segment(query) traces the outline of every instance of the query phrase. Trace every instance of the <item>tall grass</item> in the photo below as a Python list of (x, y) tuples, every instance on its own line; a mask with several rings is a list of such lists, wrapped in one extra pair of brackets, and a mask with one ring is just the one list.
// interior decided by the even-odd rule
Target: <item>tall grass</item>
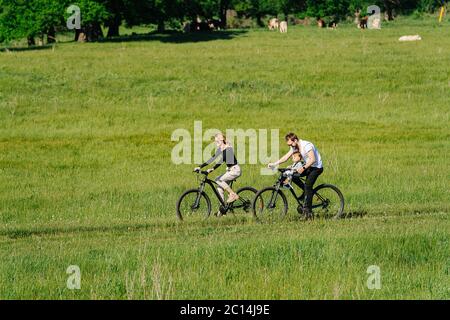
[[(378, 30), (359, 30), (347, 24), (335, 31), (293, 26), (286, 35), (261, 29), (201, 36), (168, 35), (149, 40), (79, 44), (67, 42), (45, 50), (0, 53), (0, 248), (1, 256), (0, 297), (9, 298), (284, 298), (448, 298), (448, 216), (450, 72), (450, 23), (439, 26), (434, 21), (401, 19)], [(346, 211), (369, 218), (332, 223), (324, 222), (257, 225), (248, 219), (228, 218), (195, 226), (175, 224), (174, 204), (183, 190), (197, 185), (189, 165), (176, 166), (171, 163), (171, 133), (179, 127), (192, 131), (195, 119), (203, 121), (203, 128), (280, 128), (280, 145), (285, 148), (281, 134), (292, 130), (319, 146), (326, 169), (318, 181), (338, 184), (346, 199)], [(258, 174), (262, 165), (243, 165), (244, 174), (237, 185), (270, 186), (274, 178)], [(378, 263), (386, 276), (382, 291), (368, 291), (365, 285), (367, 265)], [(81, 264), (84, 288), (77, 293), (65, 289), (66, 269), (69, 264)], [(424, 40), (413, 43), (398, 43), (398, 36), (419, 33)]]

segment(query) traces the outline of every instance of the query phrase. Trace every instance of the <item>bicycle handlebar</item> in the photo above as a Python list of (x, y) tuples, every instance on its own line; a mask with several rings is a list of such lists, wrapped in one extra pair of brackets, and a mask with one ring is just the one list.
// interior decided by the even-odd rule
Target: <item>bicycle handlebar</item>
[[(277, 168), (277, 171), (281, 173), (280, 178), (281, 179), (287, 177), (287, 175), (285, 175), (285, 172), (290, 171), (293, 169), (291, 168)], [(292, 177), (299, 177), (301, 179), (305, 178), (299, 174), (299, 173), (295, 171), (292, 173)]]
[(208, 171), (198, 170), (193, 170), (194, 173), (202, 174), (207, 175), (210, 173)]

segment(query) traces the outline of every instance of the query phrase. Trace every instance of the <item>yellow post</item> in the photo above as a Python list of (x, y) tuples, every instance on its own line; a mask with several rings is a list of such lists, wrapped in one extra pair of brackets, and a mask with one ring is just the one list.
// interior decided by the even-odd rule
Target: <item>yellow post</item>
[(444, 5), (443, 7), (442, 5), (440, 12), (439, 19), (439, 23), (441, 23), (444, 15), (445, 9)]

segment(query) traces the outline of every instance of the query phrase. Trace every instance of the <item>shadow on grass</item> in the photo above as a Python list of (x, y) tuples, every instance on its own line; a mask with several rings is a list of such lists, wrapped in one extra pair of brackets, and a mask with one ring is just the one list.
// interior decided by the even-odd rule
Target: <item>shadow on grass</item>
[(364, 210), (354, 210), (356, 211), (343, 212), (343, 214), (338, 218), (333, 217), (335, 216), (324, 216), (316, 215), (315, 214), (314, 219), (306, 219), (306, 217), (302, 214), (297, 214), (289, 215), (282, 221), (299, 222), (304, 222), (317, 220), (328, 221), (333, 221), (331, 220), (337, 221), (341, 220), (348, 219), (362, 218), (368, 215), (368, 212)]
[(60, 234), (81, 233), (88, 232), (115, 232), (135, 231), (161, 227), (161, 223), (144, 223), (140, 224), (124, 224), (109, 226), (84, 226), (62, 227), (50, 227), (46, 228), (26, 229), (19, 229), (0, 231), (0, 235), (13, 239), (25, 238), (33, 236), (57, 235)]
[(146, 34), (134, 34), (126, 36), (122, 36), (111, 38), (107, 38), (99, 40), (100, 43), (105, 42), (122, 42), (145, 41), (159, 41), (165, 43), (180, 43), (201, 42), (219, 40), (229, 40), (248, 32), (245, 30), (226, 30), (224, 31), (202, 32), (189, 33), (185, 33), (178, 31), (155, 32), (151, 32)]
[(20, 47), (8, 47), (0, 48), (0, 52), (15, 52), (34, 51), (51, 49), (56, 45), (54, 44), (47, 44), (49, 45), (38, 46)]
[[(135, 34), (110, 38), (104, 38), (92, 43), (104, 43), (125, 42), (148, 41), (159, 41), (165, 43), (190, 43), (211, 41), (218, 40), (230, 40), (246, 33), (246, 30), (227, 30), (225, 31), (201, 32), (189, 33), (185, 33), (178, 31), (152, 32), (145, 34)], [(47, 44), (49, 45), (24, 47), (8, 47), (0, 48), (0, 52), (9, 52), (32, 51), (52, 49), (57, 44)], [(76, 41), (62, 41), (58, 44), (69, 43), (73, 43)]]
[[(157, 221), (146, 223), (122, 223), (114, 225), (106, 225), (88, 226), (84, 225), (70, 226), (41, 227), (31, 228), (16, 228), (8, 230), (1, 230), (0, 235), (13, 239), (27, 238), (34, 236), (60, 235), (81, 233), (106, 232), (133, 232), (149, 230), (153, 231), (160, 230), (173, 230), (179, 228), (187, 232), (192, 232), (192, 230), (206, 227), (209, 228), (225, 227), (225, 228), (237, 225), (242, 225), (246, 222), (248, 222), (246, 216), (239, 216), (228, 220), (210, 219), (194, 222), (180, 221), (173, 219), (162, 221)], [(205, 230), (199, 230), (200, 234)]]
[[(225, 219), (210, 219), (194, 222), (173, 220), (157, 221), (146, 223), (122, 223), (114, 225), (107, 225), (85, 226), (86, 225), (52, 227), (18, 228), (7, 230), (1, 230), (0, 235), (13, 239), (27, 238), (34, 236), (59, 235), (70, 234), (100, 232), (133, 232), (149, 230), (154, 231), (160, 229), (171, 230), (179, 228), (192, 234), (194, 228), (202, 235), (204, 235), (212, 230), (217, 231), (217, 228), (223, 228), (234, 227), (238, 225), (254, 224), (259, 225), (269, 225), (273, 223), (263, 222), (254, 219), (246, 215), (233, 215), (229, 218)], [(366, 211), (346, 212), (341, 219), (362, 218), (368, 214)], [(299, 215), (290, 215), (282, 222), (307, 222), (312, 220), (306, 220)]]
[(368, 213), (367, 211), (361, 210), (363, 211), (358, 211), (344, 212), (343, 217), (341, 218), (345, 219), (356, 218), (361, 218), (367, 215)]

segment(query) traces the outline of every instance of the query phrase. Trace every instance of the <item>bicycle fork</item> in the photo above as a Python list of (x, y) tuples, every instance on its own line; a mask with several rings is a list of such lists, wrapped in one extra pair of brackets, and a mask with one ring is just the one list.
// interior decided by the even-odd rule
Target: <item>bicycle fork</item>
[(275, 208), (275, 204), (278, 196), (279, 191), (279, 187), (278, 184), (275, 188), (276, 190), (272, 193), (271, 198), (268, 205), (268, 209), (273, 209)]
[(198, 191), (197, 196), (194, 203), (192, 207), (194, 208), (192, 209), (197, 209), (199, 207), (201, 196), (204, 190), (204, 184), (202, 183), (199, 188)]

